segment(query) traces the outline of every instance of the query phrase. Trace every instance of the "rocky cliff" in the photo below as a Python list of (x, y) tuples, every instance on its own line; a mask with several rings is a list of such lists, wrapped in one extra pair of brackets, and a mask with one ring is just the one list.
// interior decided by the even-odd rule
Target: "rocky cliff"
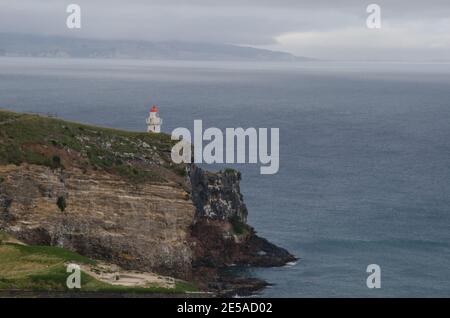
[(264, 266), (278, 266), (295, 259), (292, 255), (257, 236), (254, 230), (246, 224), (247, 212), (239, 187), (240, 173), (232, 170), (215, 173), (205, 171), (194, 165), (174, 165), (170, 159), (170, 136), (134, 133), (94, 127), (31, 115), (23, 115), (0, 111), (0, 229), (29, 244), (62, 246), (87, 256), (117, 264), (125, 268), (151, 271), (197, 282), (203, 289), (226, 288), (226, 283), (220, 273), (221, 269), (233, 264)]
[(248, 212), (241, 193), (239, 183), (241, 179), (241, 174), (235, 170), (229, 169), (216, 173), (205, 171), (192, 164), (187, 166), (188, 181), (191, 189), (191, 197), (197, 211), (196, 215), (197, 219), (204, 218), (215, 220), (226, 221), (234, 218), (244, 223), (246, 222)]

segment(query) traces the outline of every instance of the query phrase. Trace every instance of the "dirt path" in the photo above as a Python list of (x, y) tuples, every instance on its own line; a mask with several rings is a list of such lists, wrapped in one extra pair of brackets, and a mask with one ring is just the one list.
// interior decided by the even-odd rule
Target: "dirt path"
[(175, 288), (175, 280), (171, 277), (162, 276), (150, 272), (128, 271), (122, 269), (115, 265), (103, 263), (100, 263), (94, 266), (82, 265), (81, 269), (88, 274), (100, 281), (113, 285), (132, 287), (145, 287), (152, 286), (166, 288)]

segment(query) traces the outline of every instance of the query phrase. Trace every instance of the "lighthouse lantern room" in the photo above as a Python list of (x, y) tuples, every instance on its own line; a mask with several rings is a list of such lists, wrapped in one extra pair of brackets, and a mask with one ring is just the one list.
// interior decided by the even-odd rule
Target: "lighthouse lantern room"
[(159, 116), (158, 112), (158, 108), (154, 104), (150, 110), (149, 115), (150, 116), (146, 119), (147, 127), (147, 131), (153, 133), (160, 133), (161, 131), (162, 120)]

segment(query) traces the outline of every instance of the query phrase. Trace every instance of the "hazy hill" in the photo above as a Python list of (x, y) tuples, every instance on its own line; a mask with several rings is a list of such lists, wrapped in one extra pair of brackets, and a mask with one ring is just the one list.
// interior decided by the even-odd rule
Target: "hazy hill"
[(43, 36), (0, 33), (0, 55), (9, 56), (58, 57), (91, 58), (119, 58), (142, 59), (200, 60), (240, 60), (263, 61), (306, 61), (310, 59), (293, 55), (289, 53), (225, 44), (198, 43), (184, 42), (153, 42), (118, 40), (111, 41), (107, 40), (85, 39), (54, 36)]

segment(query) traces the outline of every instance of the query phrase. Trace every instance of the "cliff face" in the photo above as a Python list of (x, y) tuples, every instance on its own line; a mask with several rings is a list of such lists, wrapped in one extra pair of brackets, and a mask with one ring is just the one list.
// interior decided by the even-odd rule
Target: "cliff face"
[(248, 212), (240, 190), (239, 184), (241, 173), (230, 169), (216, 173), (209, 172), (192, 165), (189, 170), (192, 199), (196, 208), (196, 215), (191, 230), (193, 257), (193, 268), (199, 271), (207, 271), (211, 268), (222, 268), (232, 265), (277, 266), (281, 266), (296, 259), (285, 250), (274, 245), (264, 239), (257, 236), (255, 230), (246, 223)]
[[(232, 264), (264, 266), (277, 266), (296, 259), (286, 251), (258, 237), (253, 229), (246, 224), (247, 212), (239, 187), (240, 173), (233, 170), (215, 173), (205, 171), (194, 165), (173, 165), (170, 160), (170, 138), (163, 135), (137, 134), (108, 130), (34, 116), (0, 112), (0, 223), (0, 229), (30, 244), (55, 245), (71, 249), (83, 255), (115, 263), (125, 268), (150, 271), (196, 281), (204, 288), (210, 288), (212, 281), (216, 282), (221, 280), (218, 270)], [(25, 136), (19, 135), (23, 126), (35, 131)]]
[(213, 220), (217, 220), (226, 221), (235, 218), (240, 221), (246, 223), (248, 212), (241, 193), (239, 184), (241, 177), (239, 172), (229, 169), (222, 172), (212, 173), (201, 169), (194, 165), (187, 166), (188, 177), (188, 181), (191, 187), (192, 195), (192, 199), (197, 211), (196, 218), (207, 218)]
[[(175, 184), (151, 184), (146, 183), (132, 184), (113, 175), (98, 172), (86, 173), (75, 169), (67, 171), (55, 170), (43, 166), (23, 164), (19, 166), (9, 165), (0, 167), (0, 171), (3, 181), (0, 185), (0, 226), (19, 239), (30, 244), (62, 246), (78, 252), (83, 255), (112, 262), (128, 268), (154, 271), (185, 278), (189, 276), (191, 269), (192, 253), (187, 239), (195, 211), (194, 207), (183, 189)], [(57, 203), (63, 197), (67, 207), (62, 212)]]

